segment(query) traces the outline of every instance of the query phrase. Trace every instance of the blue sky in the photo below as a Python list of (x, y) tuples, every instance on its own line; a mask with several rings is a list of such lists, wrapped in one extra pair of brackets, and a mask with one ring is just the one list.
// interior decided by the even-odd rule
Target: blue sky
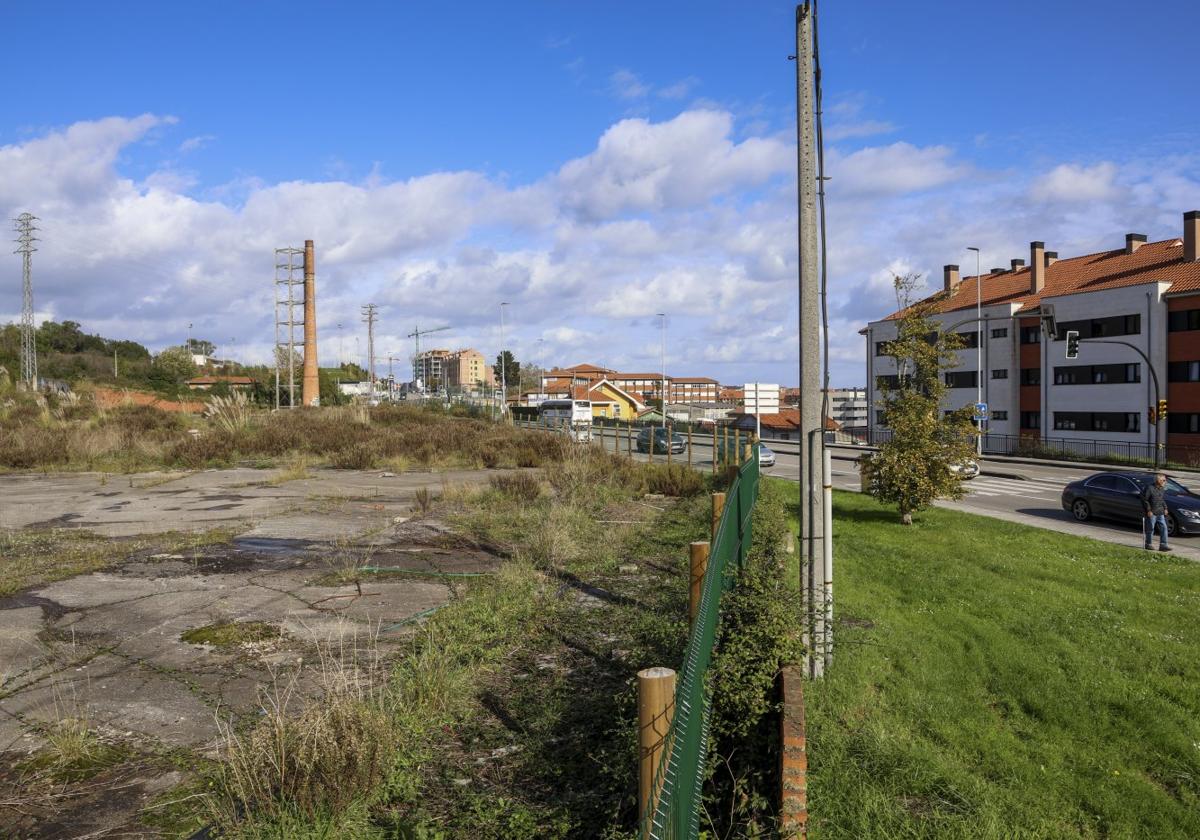
[[(793, 4), (768, 2), (428, 4), (292, 3), (51, 3), (11, 5), (4, 14), (11, 38), (0, 60), (9, 89), (0, 108), (0, 204), (10, 217), (27, 208), (43, 218), (43, 244), (35, 263), (38, 313), (158, 347), (178, 341), (186, 325), (250, 360), (269, 352), (271, 248), (317, 240), (323, 362), (351, 355), (359, 305), (373, 299), (383, 309), (378, 354), (408, 351), (411, 324), (453, 324), (446, 343), (498, 350), (498, 303), (511, 300), (509, 341), (520, 359), (657, 369), (656, 311), (669, 312), (668, 369), (678, 374), (795, 383), (794, 97)], [(826, 3), (821, 21), (830, 174), (832, 344), (834, 384), (859, 384), (864, 376), (858, 327), (887, 311), (890, 273), (918, 270), (938, 282), (943, 262), (965, 262), (965, 245), (980, 244), (987, 264), (1006, 263), (1038, 238), (1065, 255), (1116, 246), (1127, 229), (1162, 238), (1178, 233), (1180, 212), (1200, 207), (1200, 111), (1190, 70), (1200, 15), (1194, 3), (1160, 2), (1149, 11), (1114, 3)], [(19, 262), (0, 268), (0, 321), (19, 309)]]

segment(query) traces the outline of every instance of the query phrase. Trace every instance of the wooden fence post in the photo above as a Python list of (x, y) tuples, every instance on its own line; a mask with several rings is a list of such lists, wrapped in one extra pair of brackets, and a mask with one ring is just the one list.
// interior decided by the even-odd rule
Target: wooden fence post
[(648, 459), (649, 463), (654, 463), (654, 451), (656, 447), (657, 440), (656, 431), (653, 426), (648, 426), (647, 428), (649, 432), (649, 452)]
[(688, 460), (688, 466), (690, 470), (693, 466), (692, 445), (692, 428), (690, 424), (687, 428), (687, 440), (686, 440)]
[(639, 820), (644, 822), (655, 809), (663, 779), (656, 776), (667, 742), (667, 737), (674, 712), (675, 670), (663, 667), (651, 667), (638, 672), (639, 752)]
[(633, 425), (631, 420), (627, 427), (627, 455), (632, 461), (633, 457)]
[(689, 621), (694, 624), (697, 617), (701, 599), (703, 582), (710, 552), (710, 542), (706, 541), (690, 542), (690, 578), (689, 601)]
[(726, 500), (726, 494), (723, 492), (716, 492), (712, 494), (712, 518), (711, 522), (712, 540), (715, 544), (718, 529)]
[(740, 443), (740, 430), (735, 428), (733, 435), (733, 454), (732, 459), (738, 466), (742, 465), (740, 460), (742, 453)]
[(665, 445), (666, 443), (666, 462), (668, 466), (672, 463), (672, 449), (674, 432), (672, 428), (663, 427), (666, 434)]
[(715, 476), (717, 472), (717, 466), (718, 440), (717, 427), (714, 422), (712, 437), (712, 474)]

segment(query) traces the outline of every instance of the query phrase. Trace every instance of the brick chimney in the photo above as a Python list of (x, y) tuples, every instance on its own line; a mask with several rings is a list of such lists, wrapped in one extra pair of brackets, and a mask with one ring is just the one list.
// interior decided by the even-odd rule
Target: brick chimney
[(1048, 267), (1058, 261), (1058, 251), (1046, 251), (1045, 256), (1046, 266)]
[(1044, 241), (1032, 241), (1030, 245), (1030, 259), (1031, 273), (1030, 290), (1032, 294), (1040, 293), (1045, 285), (1046, 267)]
[(1183, 213), (1184, 227), (1183, 244), (1184, 250), (1184, 260), (1190, 262), (1200, 260), (1200, 211), (1195, 210)]
[(1015, 272), (1019, 270), (1025, 266), (1025, 259), (1012, 259), (1010, 262), (1011, 266), (1010, 271)]
[(946, 265), (943, 267), (944, 279), (944, 291), (951, 292), (957, 288), (961, 282), (961, 278), (958, 265)]
[(1125, 239), (1126, 243), (1125, 248), (1125, 254), (1133, 254), (1143, 245), (1147, 243), (1147, 237), (1145, 234), (1127, 233)]

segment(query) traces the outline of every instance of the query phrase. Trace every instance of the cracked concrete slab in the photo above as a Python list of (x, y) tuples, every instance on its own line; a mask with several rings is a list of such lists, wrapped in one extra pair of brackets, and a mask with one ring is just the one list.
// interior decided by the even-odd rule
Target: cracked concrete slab
[[(452, 589), (438, 574), (488, 573), (497, 569), (498, 559), (481, 551), (445, 547), (443, 524), (412, 517), (412, 495), (417, 488), (486, 480), (487, 471), (388, 476), (321, 469), (313, 478), (271, 486), (271, 471), (242, 469), (171, 475), (159, 474), (105, 479), (98, 475), (0, 476), (0, 527), (82, 527), (112, 536), (140, 535), (253, 521), (256, 525), (229, 543), (202, 546), (172, 555), (140, 549), (103, 570), (45, 584), (0, 600), (0, 749), (30, 750), (40, 745), (43, 728), (64, 717), (82, 717), (103, 731), (142, 742), (210, 751), (219, 738), (218, 716), (253, 714), (262, 691), (317, 660), (317, 645), (343, 646), (371, 636), (384, 654), (422, 616), (450, 600)], [(259, 622), (279, 629), (279, 637), (223, 647), (182, 641), (186, 631), (224, 623)], [(388, 569), (341, 585), (339, 575), (366, 563)]]

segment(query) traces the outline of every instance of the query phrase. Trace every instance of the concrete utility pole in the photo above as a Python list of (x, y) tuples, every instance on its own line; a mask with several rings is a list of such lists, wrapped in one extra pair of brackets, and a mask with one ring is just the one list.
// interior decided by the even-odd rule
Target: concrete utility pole
[(22, 254), (23, 261), (23, 302), (21, 320), (21, 378), (31, 391), (37, 391), (38, 381), (31, 269), (31, 254), (37, 250), (33, 243), (39, 240), (33, 235), (37, 229), (33, 223), (38, 219), (26, 211), (16, 218), (15, 225), (19, 247), (14, 253)]
[[(661, 426), (663, 430), (664, 441), (666, 439), (666, 429), (667, 393), (667, 385), (665, 373), (665, 321), (666, 317), (665, 313), (657, 313), (660, 320), (661, 383), (662, 411)], [(669, 454), (670, 447), (670, 443), (668, 439), (666, 445)]]
[(807, 611), (808, 671), (810, 677), (820, 677), (824, 671), (824, 657), (815, 648), (821, 642), (816, 631), (817, 623), (824, 617), (823, 597), (824, 515), (823, 510), (822, 469), (824, 458), (824, 431), (821, 427), (822, 393), (820, 348), (820, 281), (818, 261), (817, 169), (815, 151), (815, 92), (812, 5), (806, 2), (797, 6), (796, 21), (799, 281), (800, 444), (801, 536), (802, 557), (801, 586)]
[(361, 306), (362, 319), (367, 325), (367, 339), (368, 345), (367, 349), (369, 373), (369, 400), (375, 400), (375, 365), (374, 342), (374, 328), (378, 306), (372, 303)]
[(506, 302), (500, 302), (500, 329), (501, 347), (500, 358), (501, 380), (501, 398), (500, 413), (502, 418), (505, 414), (507, 405), (507, 395), (506, 364), (507, 360), (505, 356), (504, 342), (504, 329), (505, 327), (504, 316), (505, 307), (509, 304)]

